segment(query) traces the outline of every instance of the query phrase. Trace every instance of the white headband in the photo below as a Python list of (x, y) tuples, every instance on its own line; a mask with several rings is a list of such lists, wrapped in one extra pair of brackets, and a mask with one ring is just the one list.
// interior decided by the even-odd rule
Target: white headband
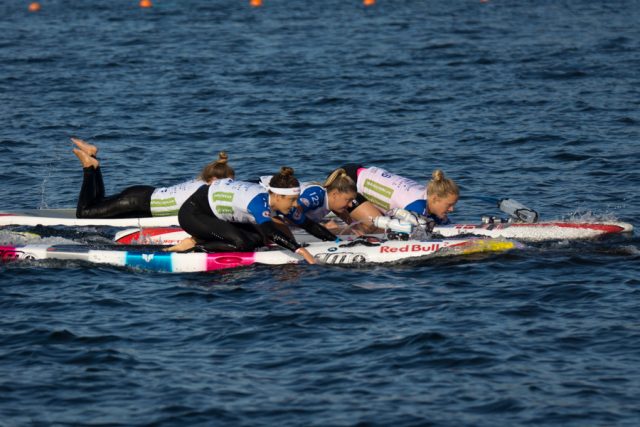
[(293, 195), (298, 196), (301, 192), (300, 187), (285, 188), (273, 187), (269, 186), (267, 189), (273, 193), (281, 195)]
[(275, 194), (284, 195), (293, 195), (298, 196), (301, 192), (300, 187), (283, 188), (277, 187), (272, 187), (268, 184), (272, 177), (273, 176), (263, 176), (260, 180), (260, 185), (266, 189), (266, 190), (270, 191)]

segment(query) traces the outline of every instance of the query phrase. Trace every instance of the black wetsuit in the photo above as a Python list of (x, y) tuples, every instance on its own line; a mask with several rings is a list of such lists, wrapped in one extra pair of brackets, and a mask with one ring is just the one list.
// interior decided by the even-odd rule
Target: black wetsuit
[(301, 247), (299, 243), (279, 229), (273, 221), (267, 221), (262, 224), (231, 222), (220, 219), (215, 216), (209, 204), (208, 197), (209, 186), (203, 186), (194, 193), (181, 207), (178, 216), (180, 226), (195, 239), (198, 246), (208, 252), (249, 252), (265, 245), (270, 241), (294, 252)]
[(87, 167), (83, 169), (83, 182), (78, 200), (76, 214), (77, 218), (127, 218), (148, 217), (152, 216), (150, 207), (151, 197), (156, 187), (142, 185), (132, 186), (127, 188), (118, 194), (110, 196), (105, 196), (104, 184), (100, 168)]

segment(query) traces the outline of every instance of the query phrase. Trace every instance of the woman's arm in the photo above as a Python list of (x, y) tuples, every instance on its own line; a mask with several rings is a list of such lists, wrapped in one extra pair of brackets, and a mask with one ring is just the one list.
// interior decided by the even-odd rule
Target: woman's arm
[(321, 240), (326, 241), (335, 241), (338, 237), (335, 235), (322, 225), (317, 223), (313, 221), (308, 218), (305, 218), (305, 221), (299, 226), (309, 233), (315, 237)]
[(313, 256), (296, 241), (292, 237), (288, 236), (275, 225), (273, 221), (267, 221), (257, 226), (264, 235), (275, 243), (300, 255), (310, 264), (316, 264)]

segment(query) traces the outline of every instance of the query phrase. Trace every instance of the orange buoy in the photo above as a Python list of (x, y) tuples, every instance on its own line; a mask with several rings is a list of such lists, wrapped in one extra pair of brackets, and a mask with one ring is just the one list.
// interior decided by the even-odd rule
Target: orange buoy
[(254, 7), (261, 7), (263, 3), (262, 0), (251, 0), (250, 3), (251, 6)]
[(148, 8), (152, 7), (152, 1), (150, 0), (140, 0), (139, 5), (142, 8)]
[(41, 7), (40, 3), (36, 2), (33, 2), (29, 4), (28, 9), (31, 12), (36, 12), (40, 10), (41, 8)]
[(365, 6), (371, 6), (375, 5), (376, 1), (377, 0), (363, 0), (364, 7)]

